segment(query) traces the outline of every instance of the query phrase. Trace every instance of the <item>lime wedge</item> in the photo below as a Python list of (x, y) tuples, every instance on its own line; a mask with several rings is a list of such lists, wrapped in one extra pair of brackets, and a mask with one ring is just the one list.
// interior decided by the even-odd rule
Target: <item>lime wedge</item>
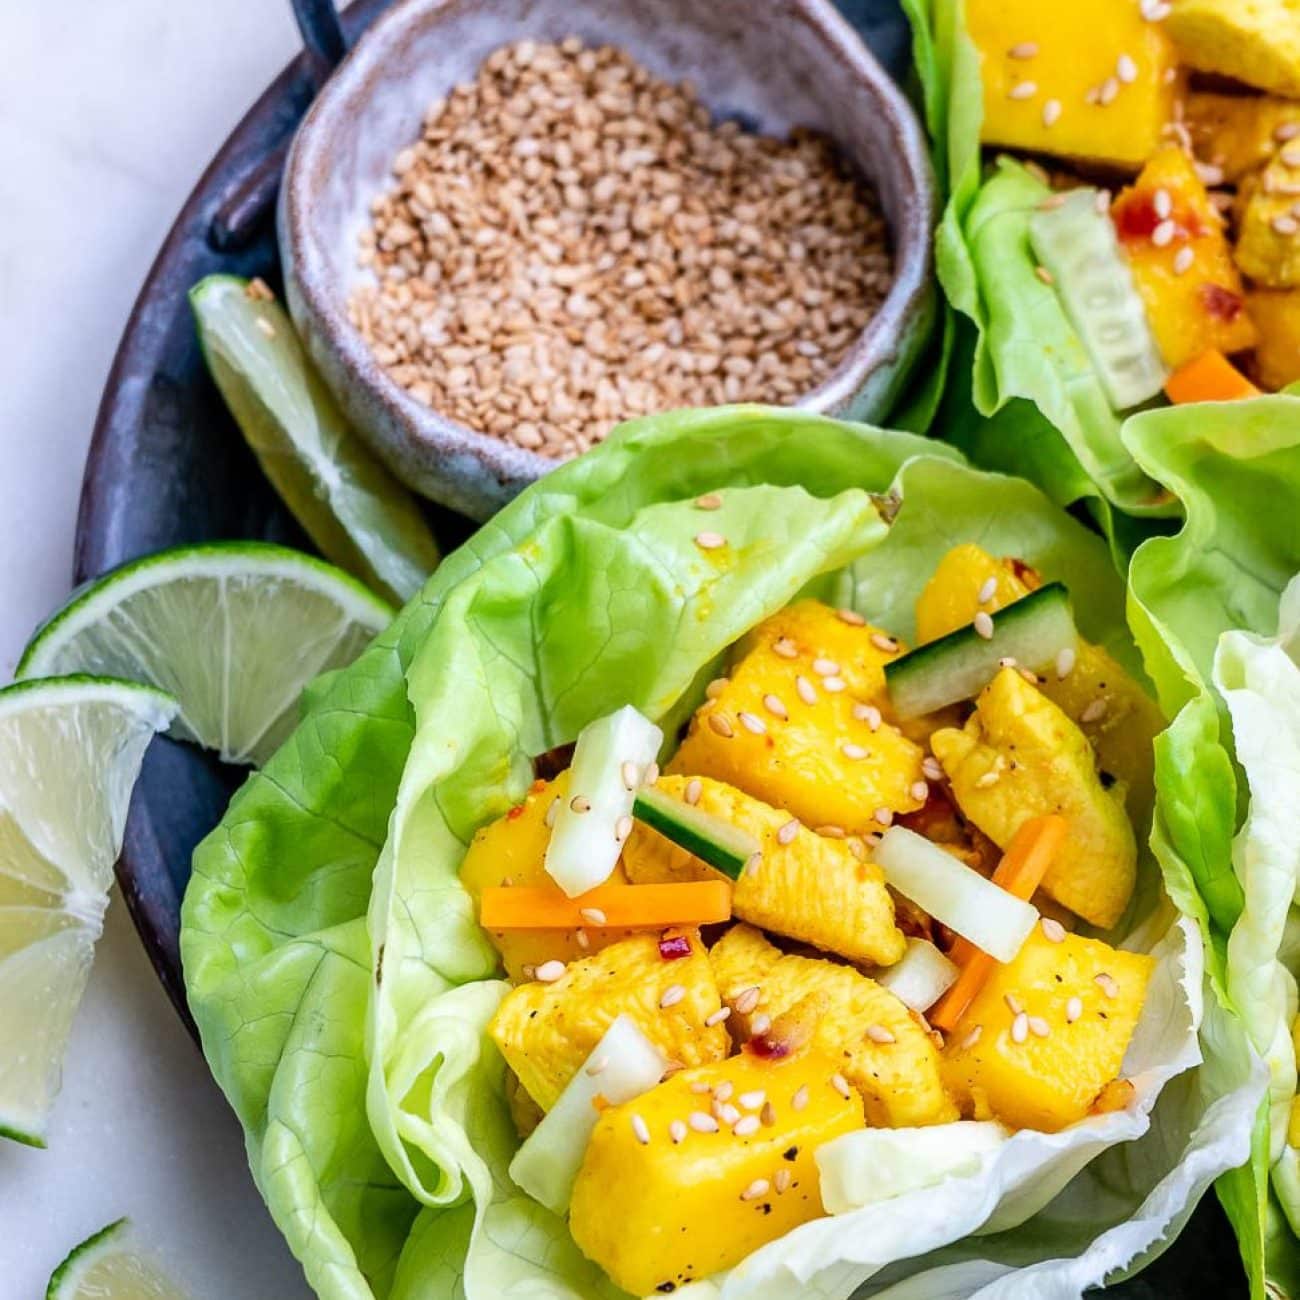
[(308, 359), (287, 314), (266, 292), (258, 293), (242, 278), (220, 275), (201, 280), (189, 293), (202, 348), (215, 383), (271, 482), (322, 553), (387, 598), (403, 603), (417, 592), (439, 561), (437, 546), (412, 494), (397, 481), (356, 435)]
[(21, 680), (83, 672), (149, 683), (173, 696), (181, 706), (170, 733), (217, 750), (226, 761), (262, 764), (296, 725), (302, 688), (320, 673), (348, 664), (391, 619), (395, 611), (344, 572), (299, 552), (270, 544), (239, 542), (175, 548), (128, 564), (85, 586), (39, 630), (20, 661), (16, 674)]
[(161, 1272), (155, 1262), (133, 1246), (129, 1220), (121, 1219), (98, 1232), (75, 1248), (53, 1274), (46, 1292), (46, 1300), (182, 1300), (183, 1292)]
[(149, 739), (168, 725), (177, 710), (174, 701), (158, 690), (132, 684), (83, 677), (20, 684), (0, 691), (0, 1134), (34, 1146), (44, 1146), (46, 1119), (60, 1085), (62, 1060), (70, 1027), (86, 983), (123, 835), (130, 797)]

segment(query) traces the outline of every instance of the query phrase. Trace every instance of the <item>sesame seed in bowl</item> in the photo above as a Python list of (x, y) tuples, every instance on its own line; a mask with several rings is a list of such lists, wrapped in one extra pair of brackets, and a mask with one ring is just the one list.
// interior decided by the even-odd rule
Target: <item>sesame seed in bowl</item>
[(368, 30), (312, 105), (291, 150), (281, 195), (280, 232), (289, 307), (313, 357), (353, 423), (400, 477), (435, 500), (482, 519), (558, 462), (590, 447), (623, 419), (684, 406), (747, 402), (789, 405), (849, 418), (881, 417), (901, 390), (934, 313), (929, 253), (934, 201), (923, 139), (911, 108), (828, 0), (775, 0), (756, 9), (739, 0), (696, 5), (677, 0), (400, 0)]

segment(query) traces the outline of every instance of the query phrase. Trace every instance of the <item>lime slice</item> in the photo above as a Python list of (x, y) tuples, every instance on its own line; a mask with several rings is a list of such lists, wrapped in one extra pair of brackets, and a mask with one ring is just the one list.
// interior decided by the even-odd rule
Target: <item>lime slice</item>
[(412, 494), (390, 474), (355, 434), (305, 354), (287, 314), (267, 293), (251, 290), (246, 280), (224, 275), (205, 278), (191, 290), (190, 299), (207, 365), (229, 408), (272, 483), (322, 553), (384, 595), (402, 604), (417, 592), (439, 561), (437, 546)]
[(129, 1220), (121, 1219), (98, 1232), (75, 1248), (53, 1274), (46, 1292), (46, 1300), (180, 1300), (184, 1293), (161, 1272), (156, 1263), (133, 1246)]
[(39, 630), (20, 661), (16, 676), (23, 679), (81, 672), (145, 682), (167, 691), (181, 706), (170, 733), (217, 750), (226, 761), (262, 764), (296, 725), (302, 688), (320, 673), (349, 664), (394, 615), (394, 610), (342, 571), (299, 552), (270, 544), (239, 542), (174, 548), (128, 564), (84, 587)]
[(84, 990), (122, 840), (130, 797), (149, 739), (169, 724), (177, 707), (163, 692), (133, 684), (84, 677), (19, 684), (0, 691), (0, 1135), (43, 1147), (46, 1119), (60, 1083), (62, 1059), (71, 1023)]

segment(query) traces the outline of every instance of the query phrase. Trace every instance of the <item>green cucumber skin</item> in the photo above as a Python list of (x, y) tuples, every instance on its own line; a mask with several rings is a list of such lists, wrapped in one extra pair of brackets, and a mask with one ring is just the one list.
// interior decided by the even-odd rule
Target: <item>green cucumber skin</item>
[[(952, 660), (959, 657), (976, 660), (988, 658), (988, 675), (984, 685), (996, 674), (999, 659), (1007, 655), (1006, 643), (1017, 630), (1051, 614), (1062, 611), (1073, 627), (1073, 618), (1067, 589), (1058, 581), (1048, 584), (998, 611), (994, 617), (994, 636), (989, 639), (982, 638), (972, 625), (964, 626), (885, 665), (886, 685), (900, 718), (919, 716), (943, 705), (913, 711), (908, 705), (908, 699), (923, 693), (922, 689), (932, 678), (941, 677), (948, 671)], [(1034, 671), (1047, 665), (1045, 661), (1023, 664)], [(944, 702), (954, 703), (965, 695)]]
[(719, 835), (711, 832), (711, 824), (724, 827), (731, 837), (741, 838), (744, 834), (674, 798), (652, 789), (638, 791), (633, 810), (635, 817), (685, 850), (735, 881), (739, 878), (746, 864), (759, 848), (756, 842), (746, 845), (737, 844), (734, 848), (721, 841)]

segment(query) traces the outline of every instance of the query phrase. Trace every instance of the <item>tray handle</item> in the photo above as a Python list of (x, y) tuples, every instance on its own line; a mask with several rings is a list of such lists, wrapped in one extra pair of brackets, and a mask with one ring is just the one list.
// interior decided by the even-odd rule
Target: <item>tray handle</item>
[(318, 88), (346, 53), (347, 46), (334, 0), (291, 0), (293, 12), (309, 59), (312, 66), (313, 80)]

